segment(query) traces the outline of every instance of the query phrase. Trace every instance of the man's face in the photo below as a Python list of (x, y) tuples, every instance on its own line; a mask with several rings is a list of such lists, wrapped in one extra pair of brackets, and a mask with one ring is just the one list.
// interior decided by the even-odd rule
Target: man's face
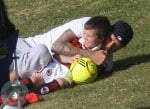
[(105, 50), (106, 50), (110, 53), (112, 53), (122, 48), (123, 46), (121, 44), (114, 35), (115, 34), (111, 34), (109, 38), (108, 36), (105, 40)]
[(90, 30), (84, 30), (83, 37), (83, 38), (85, 42), (84, 41), (84, 46), (90, 49), (97, 46), (98, 45), (103, 41), (103, 38), (98, 38), (97, 33), (96, 35), (96, 30), (92, 29), (88, 29)]

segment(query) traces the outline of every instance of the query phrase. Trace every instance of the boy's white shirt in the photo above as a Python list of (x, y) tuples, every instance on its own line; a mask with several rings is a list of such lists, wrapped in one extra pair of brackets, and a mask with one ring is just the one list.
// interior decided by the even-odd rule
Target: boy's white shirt
[(63, 78), (67, 80), (71, 85), (72, 81), (72, 80), (68, 73), (69, 70), (68, 67), (67, 67), (59, 62), (54, 58), (53, 57), (53, 61), (49, 63), (49, 65), (44, 68), (38, 72), (41, 73), (41, 74), (43, 78), (45, 83), (47, 83), (51, 82), (55, 79), (59, 78)]

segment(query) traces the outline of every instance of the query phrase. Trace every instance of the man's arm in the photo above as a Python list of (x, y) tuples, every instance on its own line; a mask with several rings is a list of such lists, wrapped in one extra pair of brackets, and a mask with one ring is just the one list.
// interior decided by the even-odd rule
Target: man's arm
[(92, 59), (97, 65), (105, 65), (106, 63), (106, 57), (107, 59), (106, 52), (104, 50), (94, 51), (86, 50), (78, 48), (75, 47), (71, 42), (72, 39), (76, 37), (78, 37), (69, 29), (65, 31), (56, 41), (53, 45), (52, 47), (52, 51), (53, 51), (57, 54), (65, 55), (67, 56), (80, 55), (82, 57), (88, 57)]
[(60, 54), (69, 56), (73, 56), (79, 54), (77, 55), (89, 57), (91, 55), (91, 51), (87, 51), (87, 50), (80, 49), (74, 46), (71, 42), (72, 39), (76, 37), (78, 37), (69, 29), (65, 31), (59, 38), (60, 39), (57, 39), (55, 43), (54, 43), (52, 47), (52, 52), (53, 50), (56, 54)]

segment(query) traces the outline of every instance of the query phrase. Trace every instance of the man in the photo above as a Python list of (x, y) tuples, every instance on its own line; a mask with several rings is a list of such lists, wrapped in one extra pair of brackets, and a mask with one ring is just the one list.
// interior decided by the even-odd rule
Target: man
[[(133, 36), (133, 31), (130, 25), (129, 26), (126, 22), (122, 21), (119, 21), (113, 25), (112, 28), (112, 32), (111, 36), (105, 39), (105, 44), (103, 45), (103, 49), (105, 49), (108, 53), (112, 53), (115, 52), (115, 51), (120, 49), (125, 46), (129, 43)], [(51, 83), (46, 83), (48, 84), (44, 84), (30, 91), (33, 91), (37, 93), (42, 94), (48, 93), (49, 93), (51, 88), (54, 87), (56, 91), (59, 88), (61, 88), (56, 85), (56, 84), (52, 86)], [(34, 75), (30, 77), (30, 83), (36, 83), (40, 80), (43, 81), (41, 80), (45, 77), (41, 78), (41, 75)], [(109, 60), (110, 64), (111, 63), (107, 69), (108, 71), (112, 70), (112, 62), (113, 64), (112, 60)], [(64, 86), (66, 87), (67, 86), (66, 83), (68, 81), (61, 81), (61, 84), (65, 84)], [(47, 91), (46, 89), (45, 93), (43, 91), (43, 87), (45, 89), (46, 87)], [(83, 45), (84, 45), (84, 43), (80, 43)], [(112, 58), (113, 57), (109, 58), (112, 59)], [(71, 60), (71, 57), (70, 58)]]
[[(100, 66), (105, 68), (105, 70), (103, 71), (108, 72), (112, 72), (113, 68), (113, 58), (112, 53), (113, 53), (118, 50), (122, 48), (123, 47), (124, 47), (129, 43), (133, 36), (133, 32), (132, 28), (129, 24), (124, 21), (119, 20), (119, 21), (116, 22), (112, 27), (112, 34), (106, 38), (105, 39), (104, 43), (101, 45), (103, 45), (102, 48), (97, 49), (96, 51), (100, 50), (101, 49), (105, 50), (107, 54), (106, 54), (108, 59), (107, 60), (107, 66), (105, 62), (105, 64), (100, 64), (104, 66)], [(67, 41), (64, 41), (65, 38), (67, 40), (67, 35), (65, 36), (65, 35), (61, 37), (60, 37), (56, 43), (57, 46), (57, 44), (61, 46), (60, 44), (62, 43), (62, 46), (69, 46), (64, 44), (67, 42)], [(87, 49), (83, 46), (90, 44), (86, 39), (83, 40), (85, 40), (84, 42), (79, 39), (78, 43), (80, 42), (82, 45), (82, 47), (76, 47), (75, 50), (76, 50), (75, 52), (81, 49), (78, 48)], [(67, 53), (70, 54), (71, 50), (72, 52), (75, 46), (72, 49), (70, 46), (70, 52), (67, 51), (67, 49), (63, 49), (59, 51), (61, 53), (62, 51)], [(98, 55), (95, 56), (97, 56), (97, 60), (102, 57), (99, 57), (98, 59)], [(68, 56), (66, 60), (70, 59), (68, 58)], [(58, 47), (54, 47), (54, 49), (56, 48)], [(61, 39), (63, 38), (64, 36), (64, 39)], [(94, 51), (96, 50), (91, 50)], [(83, 39), (82, 37), (81, 39)], [(59, 46), (58, 48), (60, 48)]]

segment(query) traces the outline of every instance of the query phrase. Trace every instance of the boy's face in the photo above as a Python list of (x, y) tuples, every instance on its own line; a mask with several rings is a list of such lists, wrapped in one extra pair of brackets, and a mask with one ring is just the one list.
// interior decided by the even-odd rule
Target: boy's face
[(84, 46), (90, 49), (97, 46), (101, 43), (102, 43), (103, 39), (104, 38), (98, 38), (97, 33), (96, 35), (96, 30), (92, 29), (88, 29), (90, 30), (84, 30), (83, 35), (84, 42)]
[(117, 39), (114, 34), (111, 34), (109, 38), (108, 36), (105, 40), (105, 48), (104, 46), (105, 50), (106, 50), (110, 53), (112, 53), (122, 48), (123, 47), (119, 41)]

